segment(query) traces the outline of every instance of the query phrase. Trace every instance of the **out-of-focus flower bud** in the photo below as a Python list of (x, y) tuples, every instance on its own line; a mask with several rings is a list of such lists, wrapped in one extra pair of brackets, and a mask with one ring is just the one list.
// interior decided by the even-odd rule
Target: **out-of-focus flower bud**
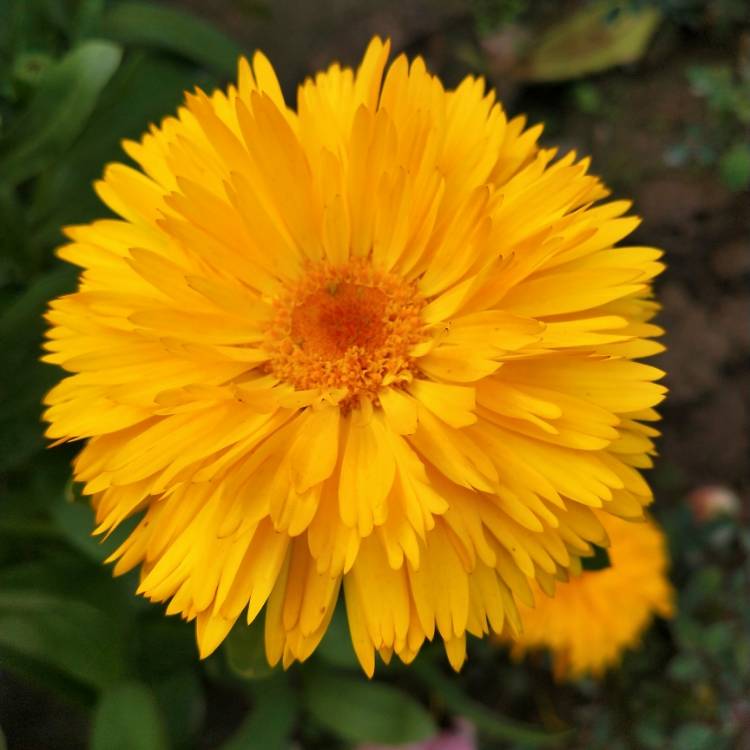
[(706, 485), (693, 490), (688, 497), (688, 502), (696, 520), (701, 524), (722, 516), (736, 518), (740, 511), (741, 504), (738, 496), (732, 489), (722, 485)]

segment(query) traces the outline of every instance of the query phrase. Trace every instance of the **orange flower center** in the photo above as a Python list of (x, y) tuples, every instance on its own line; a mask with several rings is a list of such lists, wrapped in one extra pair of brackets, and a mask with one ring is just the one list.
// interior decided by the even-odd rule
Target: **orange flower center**
[(300, 390), (315, 389), (343, 389), (346, 393), (340, 404), (345, 408), (352, 408), (364, 397), (376, 402), (380, 387), (410, 380), (415, 369), (411, 349), (425, 338), (425, 327), (420, 315), (424, 304), (415, 287), (393, 275), (375, 270), (365, 261), (352, 261), (344, 266), (319, 265), (310, 267), (300, 283), (287, 289), (275, 302), (276, 314), (269, 329), (266, 345), (271, 354), (268, 366), (269, 372)]
[(333, 360), (344, 355), (349, 348), (356, 347), (369, 352), (381, 345), (387, 336), (383, 322), (388, 299), (380, 289), (346, 282), (340, 284), (332, 283), (326, 288), (313, 293), (292, 310), (291, 334), (294, 341), (300, 342), (301, 347), (305, 347)]

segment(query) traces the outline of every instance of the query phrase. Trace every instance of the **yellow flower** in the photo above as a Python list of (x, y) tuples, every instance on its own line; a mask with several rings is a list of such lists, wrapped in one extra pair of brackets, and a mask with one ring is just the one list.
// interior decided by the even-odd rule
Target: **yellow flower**
[(71, 228), (59, 256), (84, 268), (78, 292), (52, 302), (47, 359), (71, 372), (46, 398), (50, 439), (87, 441), (73, 467), (95, 507), (100, 535), (137, 513), (141, 521), (114, 557), (116, 574), (141, 565), (140, 593), (195, 622), (201, 655), (211, 654), (243, 612), (251, 622), (265, 606), (266, 653), (272, 663), (307, 659), (327, 629), (342, 583), (353, 646), (367, 674), (374, 672), (374, 654), (410, 660), (438, 632), (456, 669), (465, 657), (465, 635), (519, 627), (515, 600), (529, 601), (528, 575), (549, 585), (605, 534), (592, 509), (638, 518), (652, 497), (638, 470), (651, 464), (654, 407), (662, 398), (661, 371), (632, 360), (657, 352), (650, 280), (663, 269), (656, 248), (612, 246), (637, 226), (625, 200), (594, 205), (608, 193), (584, 161), (536, 145), (542, 128), (524, 129), (524, 118), (508, 119), (482, 81), (469, 77), (454, 91), (446, 91), (420, 60), (399, 56), (385, 72), (390, 45), (374, 38), (357, 72), (336, 65), (300, 86), (296, 112), (286, 104), (270, 64), (261, 53), (239, 63), (239, 82), (224, 92), (188, 94), (184, 108), (125, 149), (139, 168), (111, 163), (95, 189), (118, 217)]
[(602, 520), (611, 542), (609, 551), (610, 567), (599, 570), (577, 570), (569, 582), (558, 585), (553, 598), (545, 596), (535, 583), (536, 605), (533, 609), (521, 604), (520, 611), (524, 631), (516, 637), (513, 649), (515, 656), (532, 649), (547, 648), (552, 652), (555, 675), (560, 679), (574, 679), (587, 674), (599, 676), (608, 668), (617, 664), (625, 650), (636, 645), (654, 616), (669, 617), (673, 614), (673, 591), (667, 576), (669, 562), (664, 535), (654, 522), (630, 523), (611, 517)]

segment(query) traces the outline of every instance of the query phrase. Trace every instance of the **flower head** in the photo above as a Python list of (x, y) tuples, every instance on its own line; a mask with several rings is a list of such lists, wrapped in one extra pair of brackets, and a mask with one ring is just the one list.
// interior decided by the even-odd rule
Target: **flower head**
[(539, 591), (534, 609), (521, 605), (522, 633), (516, 637), (513, 649), (517, 656), (530, 649), (547, 648), (552, 652), (555, 675), (562, 679), (573, 679), (589, 674), (598, 676), (618, 662), (626, 649), (635, 646), (655, 615), (668, 618), (673, 612), (673, 591), (667, 576), (669, 560), (664, 535), (653, 521), (630, 523), (611, 517), (603, 521), (611, 543), (609, 550), (610, 566), (601, 570), (577, 570), (568, 583), (558, 585), (553, 599)]
[(96, 510), (97, 533), (107, 533), (132, 514), (141, 520), (114, 557), (118, 574), (140, 565), (140, 593), (195, 622), (201, 655), (212, 653), (244, 611), (248, 623), (265, 607), (266, 648), (271, 663), (308, 658), (326, 630), (342, 586), (354, 648), (366, 672), (373, 673), (375, 652), (409, 661), (438, 632), (455, 667), (465, 659), (465, 635), (519, 628), (516, 600), (529, 601), (531, 577), (549, 590), (576, 558), (605, 537), (599, 515), (639, 516), (652, 497), (638, 470), (650, 465), (661, 371), (633, 360), (657, 352), (650, 281), (662, 268), (658, 249), (613, 246), (637, 226), (626, 201), (597, 203), (609, 194), (583, 161), (536, 145), (542, 128), (525, 129), (524, 118), (509, 119), (481, 80), (470, 77), (450, 92), (416, 60), (400, 56), (385, 70), (390, 45), (374, 38), (357, 72), (335, 65), (299, 87), (296, 111), (288, 106), (265, 56), (239, 61), (239, 82), (224, 92), (188, 94), (183, 108), (125, 149), (137, 166), (110, 164), (95, 188), (118, 217), (69, 228), (61, 257), (82, 267), (79, 290), (51, 303), (47, 359), (71, 373), (47, 395), (48, 436), (58, 440), (86, 440), (73, 469)]

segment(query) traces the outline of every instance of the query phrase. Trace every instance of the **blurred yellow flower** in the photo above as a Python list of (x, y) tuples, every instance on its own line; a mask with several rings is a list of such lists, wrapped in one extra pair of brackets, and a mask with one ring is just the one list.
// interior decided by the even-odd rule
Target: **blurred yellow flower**
[(520, 606), (523, 630), (513, 643), (513, 653), (518, 656), (529, 650), (547, 647), (552, 652), (555, 676), (560, 679), (574, 679), (588, 674), (599, 676), (608, 668), (617, 664), (625, 650), (636, 645), (654, 616), (669, 617), (673, 614), (674, 593), (667, 576), (669, 562), (665, 536), (653, 521), (634, 523), (609, 517), (602, 520), (611, 543), (609, 550), (610, 566), (600, 570), (586, 570), (572, 571), (570, 582), (558, 585), (553, 598), (545, 596), (535, 584), (536, 607)]
[(337, 64), (300, 86), (296, 111), (286, 105), (272, 67), (261, 53), (239, 63), (239, 82), (224, 92), (188, 94), (184, 108), (125, 149), (138, 167), (110, 164), (95, 188), (118, 217), (69, 228), (59, 256), (82, 267), (79, 291), (51, 303), (46, 359), (72, 372), (46, 396), (50, 439), (87, 441), (73, 468), (95, 508), (100, 535), (137, 513), (141, 520), (114, 557), (116, 574), (141, 565), (140, 593), (196, 623), (200, 654), (206, 656), (218, 646), (245, 609), (248, 623), (265, 607), (266, 648), (270, 663), (307, 659), (325, 633), (342, 585), (354, 648), (367, 674), (373, 674), (375, 653), (408, 661), (439, 632), (454, 668), (465, 659), (465, 635), (519, 628), (516, 600), (530, 601), (529, 576), (547, 588), (605, 532), (592, 510), (638, 518), (652, 497), (638, 470), (651, 464), (654, 406), (664, 397), (658, 369), (633, 361), (658, 351), (650, 280), (662, 270), (659, 249), (613, 246), (637, 226), (626, 201), (596, 204), (609, 194), (584, 161), (536, 145), (542, 128), (525, 129), (524, 118), (509, 119), (481, 80), (470, 77), (448, 92), (419, 59), (396, 58), (385, 72), (390, 45), (375, 38), (356, 73)]

